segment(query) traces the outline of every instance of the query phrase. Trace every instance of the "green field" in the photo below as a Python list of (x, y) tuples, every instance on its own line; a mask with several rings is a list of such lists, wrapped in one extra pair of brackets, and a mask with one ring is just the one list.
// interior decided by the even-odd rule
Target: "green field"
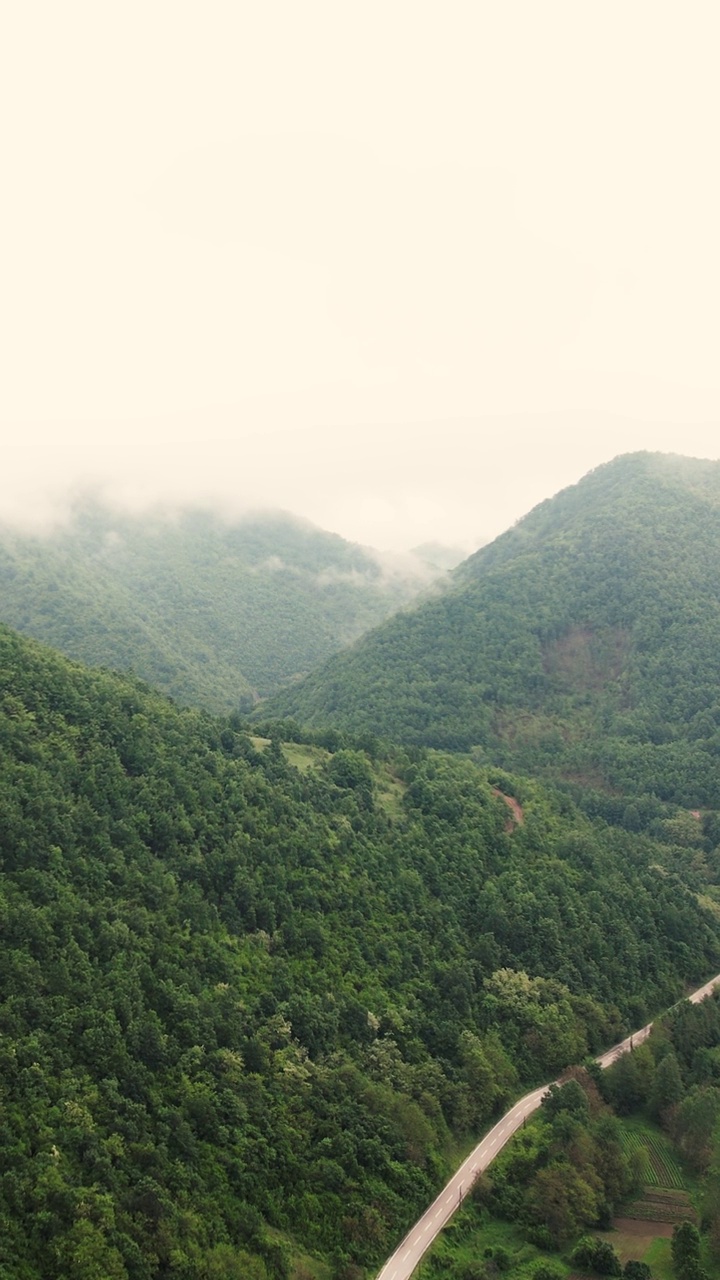
[(640, 1235), (635, 1232), (624, 1231), (622, 1226), (609, 1232), (597, 1233), (607, 1240), (616, 1251), (623, 1265), (632, 1258), (644, 1262), (651, 1268), (653, 1280), (676, 1280), (672, 1267), (670, 1239), (659, 1237), (652, 1238), (650, 1234)]
[(639, 1152), (643, 1155), (645, 1166), (644, 1180), (647, 1186), (682, 1191), (686, 1190), (686, 1181), (677, 1158), (669, 1142), (661, 1132), (642, 1122), (633, 1121), (623, 1124), (622, 1137), (623, 1148), (628, 1155)]
[(560, 1272), (569, 1277), (573, 1271), (571, 1267), (559, 1254), (546, 1254), (525, 1240), (524, 1231), (515, 1224), (489, 1217), (467, 1202), (433, 1245), (414, 1274), (413, 1280), (445, 1280), (485, 1263), (492, 1263), (492, 1258), (498, 1249), (505, 1256), (499, 1273), (511, 1280), (530, 1280), (538, 1263), (542, 1260), (551, 1260)]
[(643, 1256), (643, 1260), (650, 1266), (653, 1277), (657, 1280), (675, 1280), (675, 1273), (672, 1266), (671, 1247), (670, 1240), (657, 1238)]

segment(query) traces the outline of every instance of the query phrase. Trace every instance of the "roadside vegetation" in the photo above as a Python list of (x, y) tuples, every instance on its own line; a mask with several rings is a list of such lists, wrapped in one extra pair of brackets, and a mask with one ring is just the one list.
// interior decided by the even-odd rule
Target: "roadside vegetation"
[(450, 1280), (548, 1280), (552, 1277), (623, 1275), (632, 1280), (710, 1280), (720, 1269), (720, 994), (698, 1005), (682, 1004), (657, 1024), (649, 1040), (602, 1073), (594, 1064), (565, 1073), (562, 1087), (552, 1087), (540, 1111), (518, 1132), (476, 1184), (470, 1197), (418, 1270), (419, 1280), (446, 1277)]

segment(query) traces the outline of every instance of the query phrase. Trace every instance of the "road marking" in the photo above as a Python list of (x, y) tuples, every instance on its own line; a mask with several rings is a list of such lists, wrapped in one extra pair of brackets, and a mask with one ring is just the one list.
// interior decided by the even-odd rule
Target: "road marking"
[[(519, 1100), (506, 1116), (502, 1128), (497, 1128), (495, 1137), (488, 1142), (489, 1135), (479, 1144), (466, 1167), (462, 1166), (461, 1172), (474, 1171), (484, 1168), (483, 1160), (489, 1163), (493, 1156), (493, 1149), (497, 1146), (498, 1136), (503, 1135), (511, 1123), (513, 1133), (519, 1126), (519, 1121), (536, 1109), (547, 1094), (550, 1086), (544, 1084), (524, 1099)], [(607, 1067), (631, 1047), (649, 1035), (653, 1024), (649, 1024), (600, 1056), (595, 1060), (603, 1067)], [(463, 1199), (462, 1186), (449, 1185), (444, 1189), (452, 1194), (438, 1209), (434, 1220), (440, 1218), (447, 1207), (451, 1210), (446, 1216), (446, 1221), (452, 1217), (454, 1210)], [(691, 1002), (698, 1002), (720, 984), (720, 974), (688, 997)], [(404, 1280), (403, 1274), (398, 1270), (386, 1274), (383, 1268), (378, 1274), (378, 1280)], [(404, 1264), (418, 1248), (422, 1242), (416, 1241), (405, 1254), (402, 1260)], [(423, 1244), (416, 1261), (420, 1260), (429, 1245)], [(428, 1229), (429, 1224), (423, 1230), (424, 1235)]]

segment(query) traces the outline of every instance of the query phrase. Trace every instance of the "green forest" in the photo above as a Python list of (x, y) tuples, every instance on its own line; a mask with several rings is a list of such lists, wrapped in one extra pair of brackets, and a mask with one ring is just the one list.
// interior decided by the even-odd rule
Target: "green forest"
[[(540, 1109), (515, 1136), (476, 1183), (469, 1200), (427, 1256), (418, 1273), (419, 1280), (487, 1280), (488, 1275), (503, 1275), (509, 1280), (564, 1280), (573, 1275), (624, 1276), (626, 1280), (654, 1280), (669, 1275), (681, 1280), (710, 1280), (720, 1269), (720, 997), (717, 993), (697, 1006), (684, 1001), (654, 1025), (650, 1037), (603, 1072), (594, 1063), (572, 1068), (546, 1094)], [(648, 1245), (645, 1234), (627, 1229), (654, 1221), (675, 1225)], [(618, 1205), (627, 1216), (611, 1231), (611, 1219)]]
[[(690, 1007), (681, 997), (720, 969), (720, 464), (634, 454), (604, 466), (542, 506), (454, 571), (451, 580), (331, 658), (327, 656), (402, 604), (419, 585), (388, 577), (368, 552), (281, 516), (230, 524), (200, 511), (149, 523), (86, 504), (63, 533), (44, 539), (6, 532), (0, 542), (0, 615), (34, 640), (0, 623), (0, 1274), (10, 1280), (369, 1280), (483, 1131), (524, 1091), (562, 1076), (564, 1082), (475, 1187), (469, 1204), (424, 1264), (429, 1280), (546, 1280), (578, 1274), (624, 1274), (631, 1280), (705, 1280), (720, 1263), (720, 1000)], [(604, 1227), (635, 1203), (676, 1226), (647, 1258), (620, 1257)], [(603, 1074), (591, 1058), (668, 1009), (649, 1039)]]
[(283, 513), (223, 519), (201, 509), (131, 515), (88, 501), (73, 508), (71, 520), (39, 536), (0, 527), (0, 620), (88, 664), (130, 670), (180, 702), (223, 713), (250, 708), (254, 700), (307, 673), (329, 655), (375, 625), (445, 573), (419, 558), (388, 569), (374, 553)]
[(302, 1276), (301, 1257), (325, 1259), (331, 1275), (348, 1278), (380, 1263), (444, 1180), (459, 1142), (475, 1134), (515, 1093), (612, 1042), (720, 967), (720, 935), (710, 837), (691, 849), (674, 842), (670, 815), (662, 842), (590, 819), (560, 790), (436, 752), (392, 750), (334, 733), (283, 742), (273, 727), (251, 739), (240, 720), (177, 707), (137, 680), (79, 667), (4, 628), (0, 632), (0, 825), (2, 917), (0, 1271), (19, 1280)]
[(629, 801), (652, 797), (691, 808), (720, 808), (720, 464), (641, 453), (616, 459), (542, 505), (455, 570), (451, 590), (393, 618), (275, 699), (271, 709), (306, 724), (379, 733), (395, 741), (458, 751), (475, 751), (481, 760), (565, 782), (579, 792), (596, 791), (616, 822)]

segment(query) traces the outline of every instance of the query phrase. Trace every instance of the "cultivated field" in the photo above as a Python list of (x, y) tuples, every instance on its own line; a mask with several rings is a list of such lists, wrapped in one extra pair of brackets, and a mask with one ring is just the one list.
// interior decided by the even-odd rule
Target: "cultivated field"
[(686, 1187), (686, 1182), (678, 1160), (670, 1145), (663, 1135), (644, 1127), (623, 1125), (622, 1141), (625, 1152), (629, 1155), (638, 1152), (644, 1157), (645, 1169), (644, 1179), (648, 1187), (654, 1187), (684, 1191)]

